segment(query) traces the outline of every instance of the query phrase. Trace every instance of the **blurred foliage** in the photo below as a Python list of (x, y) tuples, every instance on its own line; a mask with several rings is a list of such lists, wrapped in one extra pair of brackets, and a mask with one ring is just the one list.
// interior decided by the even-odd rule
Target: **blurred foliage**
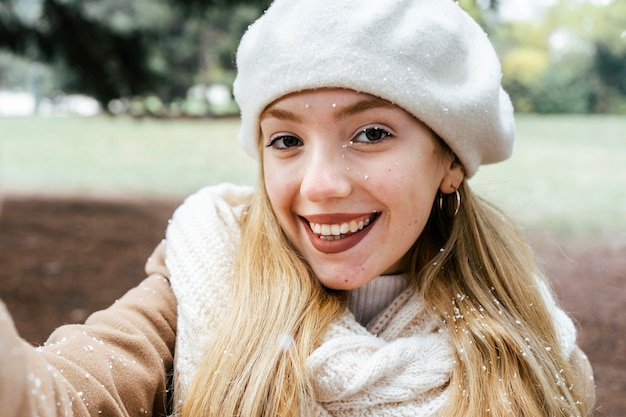
[(560, 0), (540, 19), (530, 22), (508, 22), (499, 27), (493, 34), (503, 65), (503, 85), (510, 94), (517, 111), (544, 113), (611, 113), (626, 114), (626, 0), (598, 1)]
[(489, 26), (489, 17), (498, 10), (501, 0), (458, 0), (457, 2), (461, 8), (462, 8), (476, 20), (481, 26), (485, 27)]
[[(189, 88), (194, 84), (231, 83), (233, 75), (232, 55), (239, 39), (248, 25), (259, 16), (266, 4), (266, 0), (220, 1), (216, 0), (192, 1), (158, 0), (108, 0), (104, 2), (96, 0), (0, 0), (0, 48), (32, 62), (46, 63), (55, 74), (54, 86), (65, 92), (86, 94), (96, 98), (105, 109), (113, 99), (155, 96), (168, 103), (185, 97)], [(8, 73), (20, 66), (19, 62), (10, 67), (0, 64), (0, 87), (11, 86)], [(30, 84), (43, 85), (36, 74), (31, 76)], [(41, 94), (54, 94), (42, 88)]]
[[(126, 110), (136, 114), (157, 114), (189, 112), (199, 115), (212, 111), (197, 93), (190, 95), (190, 87), (217, 84), (230, 86), (234, 76), (233, 55), (242, 34), (269, 4), (270, 0), (71, 0), (0, 0), (0, 88), (9, 89), (19, 86), (41, 96), (50, 97), (58, 92), (86, 94), (96, 98), (105, 110), (110, 102), (128, 103)], [(503, 21), (498, 14), (499, 5), (507, 0), (458, 0), (459, 4), (483, 26), (494, 43), (502, 61), (504, 87), (509, 92), (518, 111), (548, 113), (626, 113), (626, 0), (559, 0), (542, 15), (531, 21)]]

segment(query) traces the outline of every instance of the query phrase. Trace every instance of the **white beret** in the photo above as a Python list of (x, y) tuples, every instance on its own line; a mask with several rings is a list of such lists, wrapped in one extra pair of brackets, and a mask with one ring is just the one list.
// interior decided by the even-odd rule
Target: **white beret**
[(269, 8), (244, 34), (237, 51), (237, 76), (234, 83), (234, 95), (241, 111), (240, 143), (249, 154), (258, 158), (259, 116), (269, 104), (289, 93), (320, 88), (346, 88), (380, 97), (399, 106), (426, 124), (443, 139), (463, 163), (467, 177), (473, 176), (480, 165), (502, 161), (511, 155), (515, 131), (513, 108), (508, 95), (501, 87), (501, 66), (488, 37), (479, 25), (452, 0), (275, 0)]

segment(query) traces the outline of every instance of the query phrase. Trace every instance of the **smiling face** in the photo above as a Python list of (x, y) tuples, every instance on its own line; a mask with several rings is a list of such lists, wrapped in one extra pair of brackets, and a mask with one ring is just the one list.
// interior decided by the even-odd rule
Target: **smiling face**
[(261, 115), (261, 132), (264, 179), (269, 199), (279, 223), (289, 240), (310, 265), (321, 283), (329, 288), (347, 290), (360, 287), (378, 275), (401, 272), (402, 259), (425, 228), (438, 188), (445, 193), (453, 192), (462, 178), (460, 166), (453, 164), (454, 156), (443, 150), (427, 127), (402, 109), (370, 95), (342, 89), (308, 90), (286, 96), (269, 105)]

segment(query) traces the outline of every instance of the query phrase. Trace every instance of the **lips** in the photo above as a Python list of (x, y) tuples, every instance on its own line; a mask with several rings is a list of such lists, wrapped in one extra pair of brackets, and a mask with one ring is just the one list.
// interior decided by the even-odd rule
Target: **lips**
[(324, 253), (337, 253), (342, 252), (351, 248), (358, 244), (370, 231), (370, 226), (378, 219), (378, 213), (362, 215), (319, 215), (303, 217), (302, 220), (306, 227), (305, 228), (313, 246), (318, 250)]

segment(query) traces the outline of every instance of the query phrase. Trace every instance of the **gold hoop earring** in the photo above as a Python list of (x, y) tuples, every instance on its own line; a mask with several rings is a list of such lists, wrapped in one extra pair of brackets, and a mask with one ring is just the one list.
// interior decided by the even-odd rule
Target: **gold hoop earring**
[(450, 217), (455, 217), (459, 211), (460, 210), (461, 200), (460, 192), (457, 190), (455, 190), (455, 207), (454, 211), (450, 216), (448, 211), (444, 211), (444, 204), (443, 199), (444, 193), (440, 192), (439, 195), (439, 207), (440, 211), (446, 213)]

